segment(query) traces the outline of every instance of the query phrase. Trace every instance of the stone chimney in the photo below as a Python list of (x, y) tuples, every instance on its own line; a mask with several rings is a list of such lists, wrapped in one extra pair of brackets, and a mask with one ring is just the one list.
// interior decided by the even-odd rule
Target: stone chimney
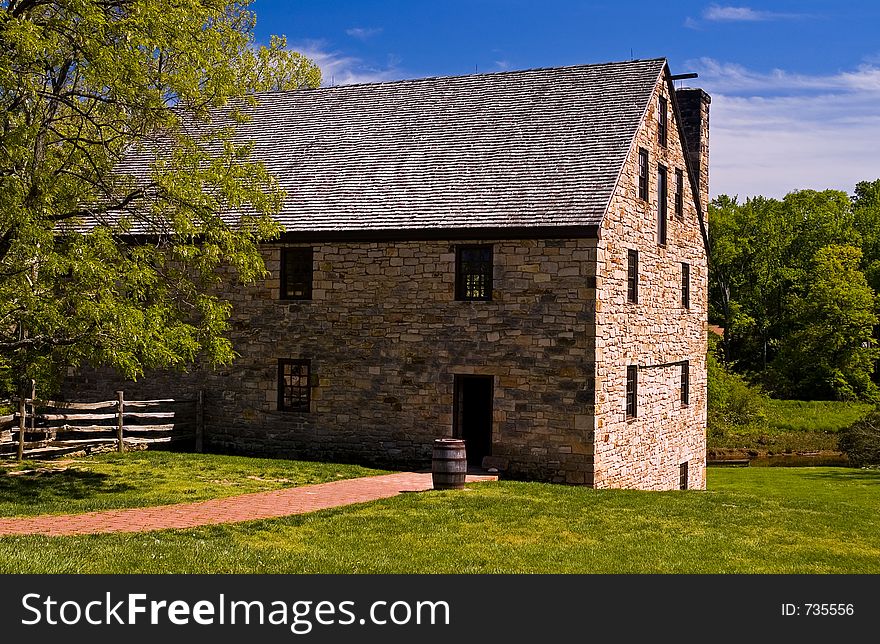
[(683, 88), (676, 90), (676, 98), (681, 119), (685, 138), (685, 152), (688, 158), (688, 163), (699, 179), (699, 191), (702, 208), (704, 212), (708, 205), (709, 197), (709, 178), (708, 174), (709, 150), (709, 106), (712, 98), (700, 88)]

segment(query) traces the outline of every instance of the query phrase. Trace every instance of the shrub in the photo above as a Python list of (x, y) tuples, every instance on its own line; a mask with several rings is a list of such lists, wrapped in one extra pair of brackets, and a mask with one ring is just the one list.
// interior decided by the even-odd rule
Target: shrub
[(739, 427), (767, 427), (767, 414), (764, 402), (765, 398), (760, 389), (749, 384), (741, 376), (727, 371), (718, 358), (716, 352), (716, 343), (710, 341), (710, 348), (707, 358), (708, 382), (708, 428), (711, 434), (722, 437), (728, 429)]
[(846, 428), (840, 430), (838, 437), (838, 449), (847, 455), (851, 464), (857, 467), (874, 466), (880, 466), (880, 407)]

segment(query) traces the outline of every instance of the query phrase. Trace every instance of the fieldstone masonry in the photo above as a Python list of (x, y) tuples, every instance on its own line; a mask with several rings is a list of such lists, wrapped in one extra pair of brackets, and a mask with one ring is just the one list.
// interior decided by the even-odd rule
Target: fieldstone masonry
[[(660, 82), (656, 88), (604, 220), (597, 252), (596, 358), (597, 368), (596, 425), (594, 487), (623, 487), (660, 490), (678, 488), (679, 465), (689, 463), (688, 488), (705, 489), (706, 374), (707, 266), (693, 194), (688, 183), (684, 195), (684, 217), (674, 216), (674, 170), (686, 168), (675, 111), (670, 110), (667, 146), (659, 145), (657, 132), (659, 96), (671, 98), (668, 83)], [(666, 165), (669, 176), (668, 229), (667, 244), (659, 245), (657, 231), (657, 164)], [(630, 364), (639, 366), (638, 416), (627, 420), (625, 412), (626, 369)], [(639, 251), (639, 301), (635, 304), (626, 301), (627, 253), (630, 248)], [(638, 151), (640, 147), (649, 151), (649, 200), (638, 198)], [(690, 401), (686, 407), (680, 402), (680, 362), (686, 360), (690, 363)], [(690, 309), (681, 306), (681, 263), (690, 263)]]
[[(699, 90), (687, 111), (669, 110), (668, 145), (660, 147), (657, 134), (657, 104), (662, 94), (674, 108), (676, 98), (665, 65), (616, 183), (601, 225), (589, 234), (555, 238), (545, 232), (535, 238), (412, 239), (375, 241), (317, 241), (311, 244), (314, 254), (313, 298), (309, 301), (280, 300), (281, 243), (262, 248), (271, 277), (263, 283), (224, 291), (233, 306), (231, 339), (240, 356), (231, 368), (179, 374), (153, 374), (137, 383), (122, 383), (105, 371), (85, 372), (68, 381), (66, 396), (103, 398), (119, 387), (132, 397), (162, 397), (204, 389), (207, 449), (405, 467), (429, 467), (433, 439), (452, 436), (455, 374), (493, 376), (491, 456), (484, 463), (501, 468), (505, 476), (584, 485), (660, 490), (678, 488), (680, 464), (688, 462), (689, 488), (705, 488), (707, 266), (679, 126), (701, 134), (694, 150), (700, 188), (708, 199), (708, 97)], [(493, 289), (491, 302), (455, 300), (455, 246), (468, 243), (493, 244)], [(311, 409), (307, 412), (278, 411), (278, 359), (311, 360)], [(660, 246), (657, 237), (657, 163), (669, 168), (668, 241)], [(639, 367), (638, 416), (625, 417), (626, 371), (631, 364)], [(639, 303), (627, 302), (627, 250), (639, 250)], [(649, 150), (649, 200), (638, 198), (638, 147)], [(685, 170), (684, 217), (674, 215), (675, 168)], [(681, 262), (690, 264), (690, 309), (681, 303)], [(690, 363), (690, 404), (681, 402), (681, 361)], [(677, 123), (679, 114), (687, 114), (688, 123)]]
[[(251, 453), (417, 467), (429, 466), (433, 439), (452, 436), (454, 374), (477, 374), (494, 376), (492, 458), (511, 476), (583, 484), (592, 481), (594, 368), (595, 240), (478, 240), (494, 246), (493, 301), (456, 301), (454, 296), (455, 246), (475, 241), (444, 241), (314, 244), (314, 288), (312, 301), (279, 300), (280, 246), (267, 246), (263, 253), (272, 278), (258, 287), (239, 287), (225, 294), (234, 306), (232, 340), (241, 356), (230, 371), (201, 371), (188, 376), (152, 374), (139, 383), (108, 383), (107, 374), (83, 375), (75, 386), (77, 395), (95, 395), (121, 385), (135, 397), (202, 388), (206, 391), (206, 443), (209, 448)], [(309, 413), (277, 411), (279, 358), (310, 359), (313, 384)]]

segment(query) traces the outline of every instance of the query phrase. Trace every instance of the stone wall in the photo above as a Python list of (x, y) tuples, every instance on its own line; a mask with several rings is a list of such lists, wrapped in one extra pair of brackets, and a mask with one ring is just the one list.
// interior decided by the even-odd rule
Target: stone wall
[[(601, 230), (598, 246), (596, 325), (596, 419), (594, 485), (601, 488), (622, 487), (657, 490), (678, 488), (679, 464), (689, 462), (688, 488), (705, 488), (707, 264), (690, 183), (685, 179), (684, 217), (680, 219), (674, 215), (675, 168), (685, 169), (684, 153), (673, 109), (669, 109), (668, 146), (659, 146), (657, 132), (658, 99), (661, 93), (673, 104), (667, 83), (660, 81), (627, 160)], [(657, 243), (657, 163), (668, 167), (668, 235), (665, 247)], [(628, 365), (639, 365), (638, 417), (627, 419), (625, 411), (626, 372)], [(636, 249), (639, 254), (639, 301), (635, 305), (627, 301), (627, 250)], [(649, 151), (649, 200), (638, 198), (638, 147)], [(680, 401), (680, 360), (690, 362), (690, 401), (686, 407)], [(681, 262), (690, 263), (690, 309), (681, 307)]]
[[(494, 375), (492, 462), (511, 476), (577, 484), (592, 484), (595, 268), (596, 240), (417, 241), (314, 244), (314, 291), (312, 301), (279, 300), (280, 246), (266, 246), (263, 253), (273, 277), (261, 285), (234, 288), (226, 294), (233, 304), (231, 339), (240, 356), (231, 368), (187, 374), (151, 374), (137, 383), (116, 383), (109, 373), (86, 373), (68, 383), (66, 395), (105, 398), (121, 386), (128, 397), (184, 395), (202, 387), (206, 397), (206, 443), (210, 449), (404, 467), (429, 467), (433, 438), (452, 436), (454, 374)], [(460, 243), (494, 243), (494, 285), (492, 301), (467, 302), (454, 299), (455, 246)], [(281, 358), (310, 359), (313, 383), (310, 413), (277, 411), (277, 364)]]

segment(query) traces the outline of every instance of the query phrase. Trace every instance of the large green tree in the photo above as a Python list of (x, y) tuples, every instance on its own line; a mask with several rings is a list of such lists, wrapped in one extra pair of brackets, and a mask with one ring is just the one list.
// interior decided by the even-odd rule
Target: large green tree
[[(271, 217), (284, 197), (265, 168), (248, 160), (249, 146), (233, 144), (231, 124), (243, 118), (235, 108), (255, 99), (254, 91), (318, 86), (321, 74), (312, 62), (286, 49), (284, 39), (273, 39), (268, 48), (254, 45), (255, 16), (245, 0), (0, 0), (0, 378), (11, 388), (30, 378), (50, 379), (60, 365), (107, 364), (134, 378), (148, 368), (184, 366), (199, 357), (215, 362), (229, 362), (235, 354), (225, 336), (230, 306), (210, 293), (222, 264), (239, 280), (253, 280), (265, 272), (257, 244), (280, 233)], [(224, 127), (210, 125), (219, 112), (225, 112)]]
[(833, 190), (820, 191), (805, 190), (791, 192), (781, 200), (753, 197), (740, 204), (736, 199), (721, 195), (710, 204), (710, 292), (711, 316), (725, 327), (724, 356), (748, 370), (759, 372), (765, 370), (778, 352), (782, 339), (790, 335), (800, 322), (800, 312), (795, 305), (807, 290), (817, 251), (829, 245), (861, 245), (861, 235), (855, 226), (851, 201), (845, 193)]
[(880, 178), (870, 182), (866, 181), (860, 182), (856, 185), (853, 197), (854, 224), (861, 236), (861, 248), (863, 252), (863, 269), (871, 286), (876, 292), (880, 292)]
[(796, 296), (792, 307), (796, 317), (792, 331), (781, 340), (781, 348), (773, 364), (773, 370), (784, 376), (782, 392), (792, 397), (811, 397), (844, 399), (877, 399), (877, 387), (870, 379), (880, 352), (872, 343), (873, 328), (878, 323), (875, 294), (860, 269), (862, 254), (858, 248), (845, 245), (829, 245), (815, 252), (802, 294)]

